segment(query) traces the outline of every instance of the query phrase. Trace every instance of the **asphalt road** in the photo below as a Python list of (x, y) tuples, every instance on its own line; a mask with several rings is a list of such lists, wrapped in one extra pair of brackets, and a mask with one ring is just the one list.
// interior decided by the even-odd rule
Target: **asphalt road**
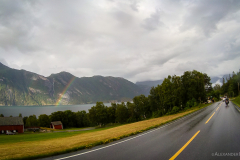
[(55, 159), (70, 160), (129, 160), (165, 160), (169, 159), (184, 160), (188, 159), (192, 160), (223, 159), (240, 159), (240, 113), (231, 102), (227, 108), (225, 103), (217, 102), (208, 107), (188, 116), (175, 121), (160, 127), (135, 136), (130, 137), (104, 145), (62, 155), (45, 158), (45, 160)]

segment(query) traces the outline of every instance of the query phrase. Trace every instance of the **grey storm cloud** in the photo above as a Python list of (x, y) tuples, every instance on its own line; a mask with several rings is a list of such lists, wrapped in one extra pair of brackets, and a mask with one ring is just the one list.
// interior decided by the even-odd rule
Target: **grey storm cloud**
[(164, 23), (160, 21), (160, 11), (158, 10), (156, 10), (155, 13), (153, 13), (150, 17), (145, 19), (144, 22), (143, 27), (148, 30), (155, 30), (159, 27), (164, 25)]
[(37, 23), (32, 15), (34, 13), (30, 10), (34, 8), (34, 4), (29, 1), (30, 2), (25, 1), (21, 2), (17, 1), (13, 3), (13, 1), (1, 1), (0, 10), (0, 26), (1, 24), (0, 33), (1, 33), (0, 40), (0, 47), (6, 50), (10, 50), (14, 48), (19, 49), (22, 53), (26, 54), (29, 50), (30, 51), (38, 50), (39, 48), (37, 44), (34, 44), (34, 41), (32, 41), (32, 35), (33, 27), (38, 24)]
[(28, 0), (19, 1), (7, 0), (0, 1), (0, 61), (12, 68), (29, 70), (45, 76), (63, 71), (70, 72), (77, 77), (100, 75), (122, 77), (134, 82), (138, 81), (163, 79), (169, 75), (181, 75), (184, 71), (195, 69), (208, 74), (210, 76), (219, 76), (239, 70), (240, 53), (240, 1), (236, 0), (204, 0), (200, 1), (186, 0), (181, 1), (171, 0), (124, 0), (120, 1), (116, 0), (95, 0), (91, 1), (85, 0), (74, 0), (70, 1), (58, 0), (46, 1), (48, 0), (38, 0), (34, 1)]
[(190, 29), (194, 27), (198, 28), (202, 31), (203, 31), (205, 35), (207, 35), (211, 34), (211, 32), (217, 31), (217, 26), (220, 21), (224, 21), (224, 18), (227, 18), (227, 16), (231, 15), (238, 11), (239, 11), (240, 5), (240, 1), (236, 0), (210, 0), (212, 1), (206, 0), (202, 0), (204, 1), (198, 1), (194, 4), (189, 4), (187, 14), (185, 15), (184, 22), (182, 28), (183, 30)]
[(134, 0), (130, 6), (134, 11), (138, 12), (138, 3), (135, 1)]

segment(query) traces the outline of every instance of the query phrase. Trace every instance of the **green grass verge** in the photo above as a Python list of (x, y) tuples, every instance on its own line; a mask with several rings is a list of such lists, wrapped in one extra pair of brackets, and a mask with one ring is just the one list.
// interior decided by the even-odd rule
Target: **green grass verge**
[(80, 130), (90, 128), (92, 127), (86, 127), (84, 128), (70, 128), (60, 129), (56, 129), (56, 131), (62, 131), (75, 130)]
[(91, 127), (77, 128), (69, 128), (59, 129), (55, 129), (43, 127), (39, 127), (43, 130), (54, 131), (63, 131), (76, 130), (81, 130), (89, 128), (93, 128)]

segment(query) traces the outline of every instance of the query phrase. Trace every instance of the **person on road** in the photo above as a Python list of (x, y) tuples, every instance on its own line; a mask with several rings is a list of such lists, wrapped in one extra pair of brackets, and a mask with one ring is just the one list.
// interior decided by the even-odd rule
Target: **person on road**
[(226, 97), (225, 102), (225, 103), (228, 107), (229, 100), (228, 97)]

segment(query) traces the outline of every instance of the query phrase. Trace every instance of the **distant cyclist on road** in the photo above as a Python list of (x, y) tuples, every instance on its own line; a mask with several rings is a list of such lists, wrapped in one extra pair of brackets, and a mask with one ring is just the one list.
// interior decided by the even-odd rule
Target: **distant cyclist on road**
[(228, 96), (227, 98), (226, 96), (225, 103), (227, 107), (229, 103), (229, 101)]

